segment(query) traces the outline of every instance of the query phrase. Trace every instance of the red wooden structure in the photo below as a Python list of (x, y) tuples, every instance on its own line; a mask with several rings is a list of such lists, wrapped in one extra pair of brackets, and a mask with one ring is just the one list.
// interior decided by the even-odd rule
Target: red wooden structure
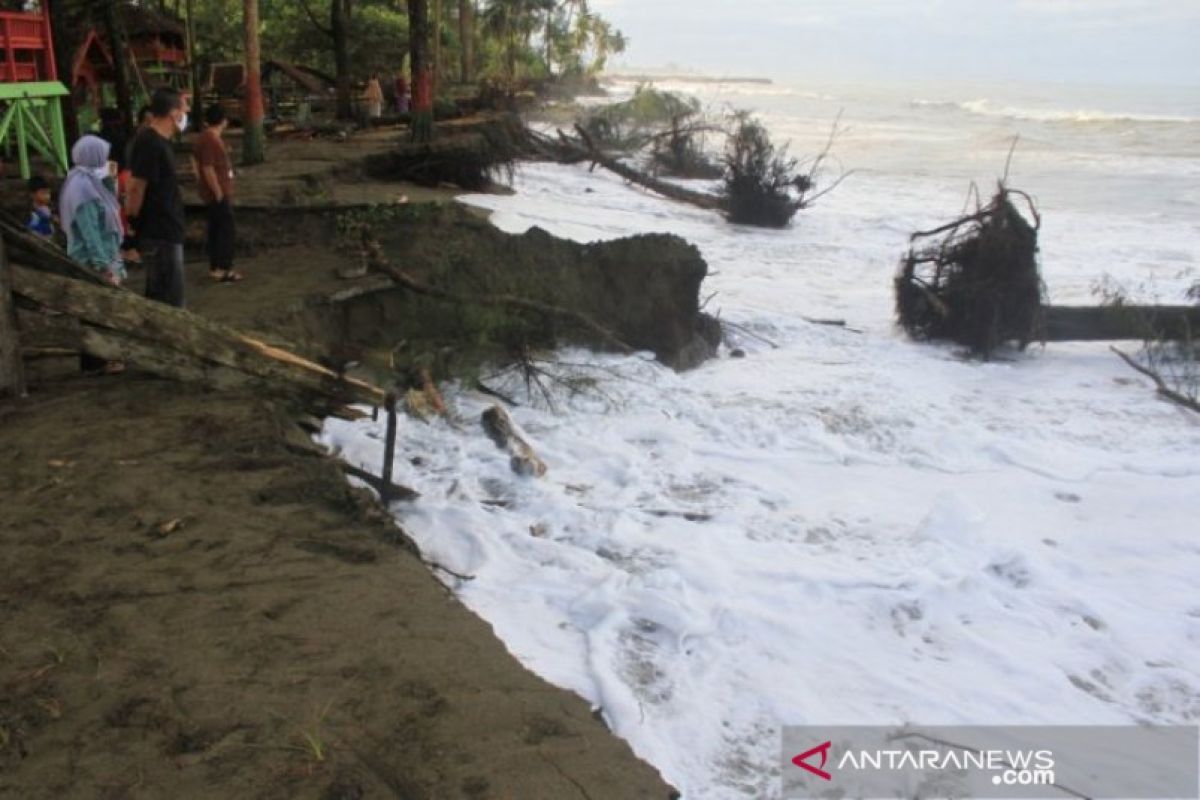
[(32, 170), (30, 155), (37, 152), (60, 174), (64, 174), (68, 166), (61, 100), (69, 92), (57, 80), (48, 0), (42, 0), (40, 12), (0, 11), (0, 154), (6, 157), (16, 153), (22, 177), (29, 178)]
[(0, 83), (17, 83), (51, 81), (57, 78), (49, 11), (39, 12), (22, 12), (0, 11)]

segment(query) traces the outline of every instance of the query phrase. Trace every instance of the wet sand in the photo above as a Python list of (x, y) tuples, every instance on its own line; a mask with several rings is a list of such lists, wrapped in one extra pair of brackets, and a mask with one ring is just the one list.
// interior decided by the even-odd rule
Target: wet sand
[[(82, 378), (66, 363), (35, 364), (31, 395), (0, 406), (0, 798), (461, 798), (668, 798), (671, 788), (604, 727), (580, 698), (547, 684), (518, 665), (490, 629), (441, 586), (373, 496), (349, 486), (336, 463), (313, 452), (295, 409), (263, 397), (209, 392), (131, 372), (118, 377)], [(192, 309), (270, 333), (268, 308), (339, 283), (327, 267), (331, 255), (284, 249), (241, 262), (249, 279), (241, 285), (210, 285), (202, 261), (187, 264)], [(404, 187), (383, 185), (371, 191), (410, 192)]]

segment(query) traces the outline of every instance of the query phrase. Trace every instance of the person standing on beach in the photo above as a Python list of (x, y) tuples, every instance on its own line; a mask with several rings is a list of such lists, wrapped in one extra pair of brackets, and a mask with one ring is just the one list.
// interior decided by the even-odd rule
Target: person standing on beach
[(155, 90), (150, 103), (151, 120), (148, 127), (137, 134), (131, 150), (130, 165), (131, 172), (126, 199), (126, 211), (133, 232), (136, 236), (146, 273), (145, 297), (179, 307), (184, 305), (183, 247), (185, 224), (183, 200), (179, 184), (172, 139), (187, 127), (188, 107), (186, 99), (176, 90), (165, 87)]
[[(67, 239), (67, 252), (72, 259), (95, 271), (108, 283), (119, 286), (126, 276), (120, 252), (123, 228), (116, 190), (117, 164), (109, 159), (112, 148), (110, 141), (89, 133), (76, 142), (71, 151), (73, 166), (61, 187), (60, 216)], [(124, 363), (109, 362), (84, 353), (81, 360), (83, 372), (113, 374), (123, 371)]]
[(397, 113), (402, 114), (407, 113), (409, 109), (409, 88), (407, 79), (403, 71), (397, 72), (394, 82), (394, 87), (396, 99), (396, 107)]
[(384, 97), (382, 87), (379, 79), (377, 73), (372, 73), (368, 81), (365, 96), (368, 109), (368, 116), (372, 119), (377, 119), (382, 116), (382, 112)]
[(199, 193), (207, 208), (207, 243), (211, 277), (218, 282), (239, 282), (243, 276), (233, 269), (235, 233), (232, 199), (234, 175), (227, 148), (222, 136), (228, 125), (228, 118), (219, 103), (208, 106), (205, 115), (206, 127), (195, 143), (193, 154), (195, 169), (199, 183)]

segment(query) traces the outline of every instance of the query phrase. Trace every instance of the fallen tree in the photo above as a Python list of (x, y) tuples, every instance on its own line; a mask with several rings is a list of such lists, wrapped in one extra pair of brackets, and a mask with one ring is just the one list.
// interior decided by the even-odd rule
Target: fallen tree
[[(913, 339), (951, 342), (966, 346), (972, 355), (987, 358), (998, 348), (1012, 343), (1022, 349), (1035, 341), (1096, 341), (1156, 339), (1179, 340), (1200, 327), (1200, 307), (1113, 305), (1089, 306), (1056, 306), (1044, 304), (1045, 293), (1037, 257), (1041, 218), (1031, 197), (1002, 183), (989, 203), (951, 222), (931, 230), (914, 233), (894, 284), (899, 322)], [(1029, 219), (1020, 211), (1023, 204)]]
[[(723, 129), (696, 122), (683, 129), (678, 120), (669, 120), (666, 130), (639, 140), (637, 147), (613, 152), (597, 139), (593, 130), (577, 122), (573, 136), (559, 130), (556, 138), (529, 131), (527, 137), (530, 150), (537, 156), (567, 164), (588, 163), (609, 170), (623, 179), (669, 199), (722, 213), (730, 222), (765, 227), (785, 227), (795, 215), (838, 186), (851, 173), (844, 173), (821, 190), (817, 190), (817, 179), (828, 159), (840, 127), (840, 119), (834, 123), (825, 149), (809, 162), (807, 171), (803, 171), (799, 161), (788, 156), (786, 148), (773, 145), (764, 126), (746, 113), (734, 113)], [(725, 155), (721, 166), (715, 174), (723, 180), (720, 193), (696, 191), (662, 179), (623, 160), (650, 145), (650, 165), (666, 163), (695, 167), (702, 160), (691, 137), (714, 129), (726, 135)]]
[(384, 399), (384, 391), (370, 384), (335, 372), (323, 366), (182, 309), (149, 300), (127, 290), (108, 285), (49, 246), (31, 243), (30, 238), (6, 220), (0, 220), (6, 251), (13, 254), (7, 264), (10, 290), (18, 308), (18, 332), (26, 326), (51, 334), (56, 342), (101, 359), (128, 361), (146, 371), (165, 377), (217, 389), (253, 388), (292, 399), (316, 401), (334, 406), (354, 401), (377, 405)]

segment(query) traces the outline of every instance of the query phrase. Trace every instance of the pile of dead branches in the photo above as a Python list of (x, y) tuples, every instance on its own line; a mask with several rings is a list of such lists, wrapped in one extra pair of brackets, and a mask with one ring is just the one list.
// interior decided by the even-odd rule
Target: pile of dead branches
[[(914, 233), (895, 282), (896, 304), (900, 323), (912, 337), (922, 340), (943, 340), (965, 345), (973, 355), (987, 358), (1001, 345), (1014, 341), (1022, 349), (1040, 336), (1044, 290), (1038, 266), (1038, 236), (1041, 220), (1031, 196), (1000, 183), (996, 194), (986, 206), (978, 203), (975, 212), (932, 230)], [(1024, 204), (1033, 222), (1023, 216), (1013, 199)]]

